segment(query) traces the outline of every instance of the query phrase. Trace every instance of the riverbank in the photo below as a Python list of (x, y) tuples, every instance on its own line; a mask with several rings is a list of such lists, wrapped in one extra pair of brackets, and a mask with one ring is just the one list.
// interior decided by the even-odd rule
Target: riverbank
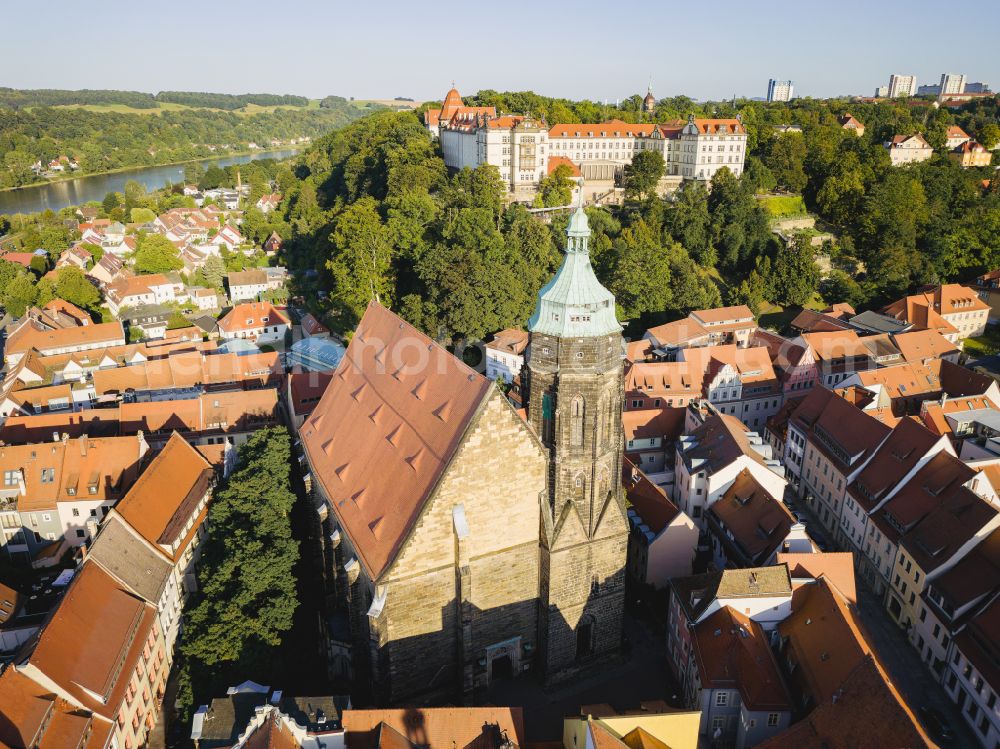
[(0, 188), (0, 193), (9, 193), (25, 189), (54, 185), (72, 180), (111, 175), (137, 170), (186, 165), (192, 163), (210, 161), (215, 159), (236, 158), (248, 156), (261, 156), (271, 153), (280, 153), (290, 151), (297, 153), (303, 149), (304, 145), (289, 145), (264, 149), (246, 150), (220, 153), (177, 161), (173, 161), (151, 164), (140, 164), (96, 172), (71, 172), (57, 177), (34, 182), (14, 187)]

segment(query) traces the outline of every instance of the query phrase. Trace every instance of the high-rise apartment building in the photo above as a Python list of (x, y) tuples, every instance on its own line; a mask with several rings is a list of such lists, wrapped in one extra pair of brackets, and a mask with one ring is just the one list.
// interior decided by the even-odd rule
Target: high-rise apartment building
[(944, 95), (949, 94), (960, 94), (965, 93), (966, 85), (966, 78), (964, 74), (942, 73), (940, 81), (940, 94)]
[(891, 74), (889, 79), (888, 96), (891, 98), (906, 96), (913, 96), (916, 92), (917, 86), (916, 77), (912, 75)]
[(794, 95), (794, 88), (793, 81), (789, 80), (782, 80), (770, 79), (768, 83), (767, 98), (767, 102), (783, 102), (790, 101)]

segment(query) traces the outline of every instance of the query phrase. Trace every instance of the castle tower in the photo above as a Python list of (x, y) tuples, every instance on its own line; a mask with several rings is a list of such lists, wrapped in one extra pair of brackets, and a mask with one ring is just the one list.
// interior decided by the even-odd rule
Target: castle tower
[(548, 502), (542, 513), (541, 586), (541, 626), (542, 662), (547, 681), (558, 681), (617, 654), (621, 638), (628, 528), (621, 491), (623, 376), (623, 343), (613, 295), (598, 282), (589, 259), (589, 225), (582, 204), (570, 219), (566, 257), (555, 277), (541, 290), (535, 312), (529, 322), (529, 352), (526, 366), (529, 422), (549, 453)]
[(647, 88), (647, 93), (643, 100), (643, 111), (647, 113), (651, 113), (655, 111), (656, 99), (652, 91), (651, 79)]

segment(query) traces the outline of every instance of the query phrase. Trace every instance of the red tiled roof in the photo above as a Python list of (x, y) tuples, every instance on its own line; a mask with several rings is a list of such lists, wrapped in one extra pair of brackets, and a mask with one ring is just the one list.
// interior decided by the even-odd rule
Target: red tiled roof
[(124, 697), (125, 691), (150, 631), (155, 626), (156, 610), (125, 590), (96, 564), (85, 563), (80, 570), (51, 618), (41, 631), (38, 643), (29, 659), (29, 664), (43, 673), (88, 709), (108, 718), (114, 718)]
[(764, 563), (786, 538), (795, 520), (783, 503), (760, 484), (749, 470), (744, 467), (719, 499), (711, 504), (707, 511), (710, 516), (723, 530), (723, 544), (732, 541), (737, 544), (741, 553), (746, 555), (749, 562), (756, 564)]
[(739, 689), (743, 704), (751, 711), (791, 711), (792, 701), (783, 682), (769, 644), (769, 638), (758, 623), (727, 605), (699, 623), (693, 630), (694, 647), (702, 689)]
[(229, 313), (218, 321), (219, 329), (226, 333), (231, 333), (254, 330), (270, 326), (289, 324), (288, 318), (272, 304), (268, 302), (254, 302), (235, 305)]
[(848, 603), (857, 605), (856, 581), (854, 571), (853, 556), (852, 552), (832, 552), (818, 553), (778, 553), (776, 564), (787, 564), (792, 578), (824, 578), (835, 587)]
[[(153, 546), (168, 547), (181, 540), (186, 523), (209, 488), (213, 473), (209, 463), (190, 445), (175, 432), (163, 449), (153, 460), (127, 494), (115, 507), (115, 511), (144, 538)], [(184, 549), (180, 547), (163, 552), (176, 561)]]
[(349, 710), (344, 712), (342, 719), (345, 749), (381, 749), (380, 728), (388, 728), (403, 737), (403, 741), (390, 744), (392, 748), (414, 746), (426, 749), (488, 749), (495, 746), (496, 736), (490, 727), (495, 726), (517, 746), (524, 747), (526, 742), (522, 709), (518, 707), (438, 707), (426, 708), (411, 707), (394, 709)]
[(665, 492), (651, 482), (646, 476), (629, 458), (624, 457), (622, 467), (622, 482), (627, 498), (644, 523), (653, 533), (658, 534), (671, 523), (681, 512), (667, 496)]
[(803, 719), (785, 731), (756, 745), (756, 749), (916, 749), (936, 749), (937, 745), (928, 737), (884, 671), (871, 656), (866, 656), (843, 683), (836, 702), (830, 700), (819, 705)]
[(558, 167), (564, 165), (570, 168), (572, 178), (581, 176), (580, 168), (572, 161), (566, 157), (553, 155), (548, 157), (547, 174), (551, 175)]
[(372, 578), (377, 578), (392, 562), (433, 488), (455, 453), (465, 429), (492, 389), (491, 383), (381, 305), (371, 302), (326, 393), (300, 432), (314, 474)]

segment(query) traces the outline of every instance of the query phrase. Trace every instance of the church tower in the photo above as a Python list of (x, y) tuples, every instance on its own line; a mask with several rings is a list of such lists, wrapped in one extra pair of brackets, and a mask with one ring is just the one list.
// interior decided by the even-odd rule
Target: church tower
[(628, 528), (621, 491), (623, 379), (622, 328), (616, 317), (614, 296), (600, 284), (589, 261), (589, 221), (581, 205), (570, 218), (566, 256), (555, 277), (541, 290), (535, 312), (529, 322), (529, 346), (526, 367), (529, 422), (549, 453), (548, 503), (542, 509), (541, 574), (541, 623), (542, 662), (547, 681), (558, 681), (617, 654), (621, 641)]

